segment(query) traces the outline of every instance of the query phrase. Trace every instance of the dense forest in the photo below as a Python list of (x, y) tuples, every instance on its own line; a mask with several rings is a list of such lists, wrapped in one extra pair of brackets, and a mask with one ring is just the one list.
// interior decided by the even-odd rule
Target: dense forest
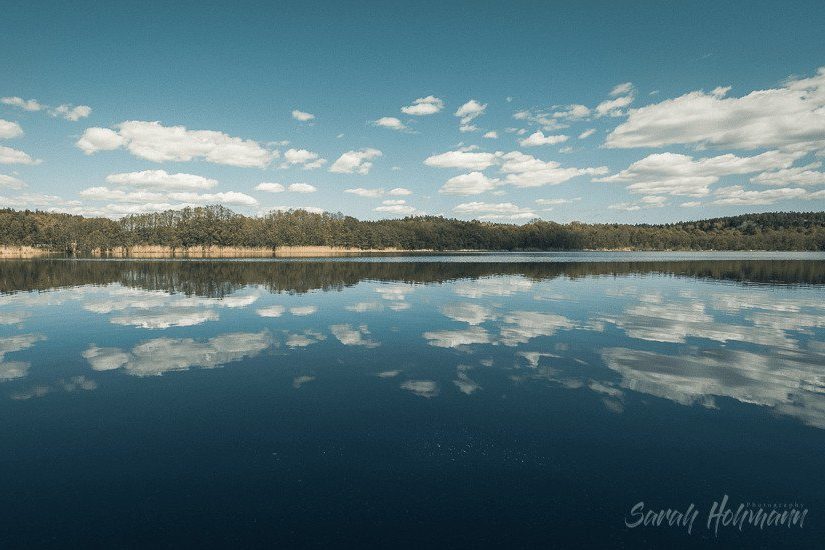
[(788, 212), (752, 214), (687, 222), (652, 225), (557, 223), (539, 220), (520, 225), (451, 219), (433, 216), (408, 217), (403, 219), (364, 221), (340, 214), (312, 213), (303, 210), (275, 211), (260, 217), (243, 216), (219, 205), (128, 216), (118, 220), (36, 211), (0, 210), (0, 245), (42, 247), (53, 251), (86, 254), (92, 251), (139, 245), (161, 245), (179, 249), (202, 246), (223, 246), (269, 248), (285, 246), (327, 246), (365, 249), (510, 250), (632, 249), (639, 250), (825, 250), (825, 212), (804, 213)]

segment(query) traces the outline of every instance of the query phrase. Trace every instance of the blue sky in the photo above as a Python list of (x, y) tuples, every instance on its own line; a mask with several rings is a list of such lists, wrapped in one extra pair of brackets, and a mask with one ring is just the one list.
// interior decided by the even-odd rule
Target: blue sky
[(825, 42), (822, 38), (823, 2), (766, 3), (598, 2), (420, 2), (394, 5), (384, 2), (205, 3), (48, 3), (4, 1), (0, 29), (0, 206), (34, 208), (118, 217), (128, 213), (219, 202), (248, 215), (286, 207), (310, 207), (372, 219), (421, 213), (520, 222), (536, 217), (560, 221), (664, 222), (760, 211), (824, 209), (825, 198)]

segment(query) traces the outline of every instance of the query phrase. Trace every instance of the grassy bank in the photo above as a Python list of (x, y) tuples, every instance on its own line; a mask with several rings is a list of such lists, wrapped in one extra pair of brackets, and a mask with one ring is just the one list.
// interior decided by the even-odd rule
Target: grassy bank
[(316, 246), (245, 247), (231, 246), (209, 246), (175, 247), (156, 245), (138, 245), (130, 247), (117, 247), (106, 250), (96, 249), (92, 251), (92, 256), (99, 257), (124, 258), (302, 258), (348, 256), (360, 254), (379, 253), (401, 253), (414, 251), (395, 248), (375, 249), (363, 249), (351, 247)]
[(56, 253), (48, 249), (39, 247), (27, 246), (0, 245), (0, 258), (12, 258), (16, 259), (33, 258), (52, 256), (56, 256)]

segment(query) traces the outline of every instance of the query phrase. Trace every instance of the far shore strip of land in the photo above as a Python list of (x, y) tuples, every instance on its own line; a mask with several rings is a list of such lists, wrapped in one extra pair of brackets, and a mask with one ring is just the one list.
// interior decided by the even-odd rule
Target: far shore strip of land
[[(400, 249), (396, 248), (364, 249), (349, 247), (315, 246), (250, 247), (216, 246), (173, 247), (156, 245), (137, 245), (130, 247), (117, 247), (105, 250), (97, 249), (92, 250), (88, 257), (99, 258), (143, 258), (147, 259), (158, 258), (284, 258), (303, 258), (349, 256), (363, 254), (390, 254), (427, 253), (436, 252), (432, 249)], [(49, 257), (63, 257), (68, 254), (43, 247), (0, 245), (0, 258), (19, 259)], [(457, 250), (452, 252), (484, 252), (477, 250)]]

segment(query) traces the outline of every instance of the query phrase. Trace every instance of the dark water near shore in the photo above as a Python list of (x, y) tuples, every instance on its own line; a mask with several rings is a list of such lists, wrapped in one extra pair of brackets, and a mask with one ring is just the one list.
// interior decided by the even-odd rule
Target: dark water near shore
[[(820, 547), (825, 533), (825, 254), (574, 253), (277, 261), (0, 261), (0, 548), (61, 547), (555, 547)], [(802, 527), (706, 526), (709, 511), (725, 494), (733, 511), (739, 506), (808, 510)], [(685, 527), (625, 526), (640, 500), (649, 509), (699, 510), (690, 535)]]

